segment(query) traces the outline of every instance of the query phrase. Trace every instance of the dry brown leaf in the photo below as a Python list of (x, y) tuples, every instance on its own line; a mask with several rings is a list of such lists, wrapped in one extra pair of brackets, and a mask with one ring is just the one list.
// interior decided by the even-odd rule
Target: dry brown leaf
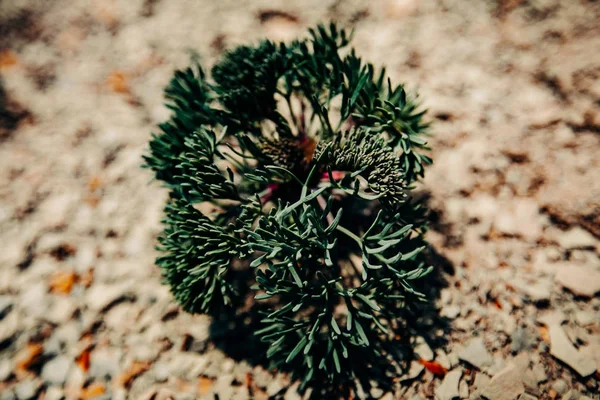
[(205, 377), (201, 377), (199, 378), (198, 387), (198, 391), (199, 395), (203, 396), (208, 394), (212, 388), (213, 382), (210, 378)]
[(49, 288), (52, 293), (66, 294), (70, 293), (74, 284), (77, 280), (77, 276), (74, 272), (70, 271), (58, 271), (51, 276), (49, 284)]
[(543, 326), (539, 326), (540, 335), (543, 341), (547, 343), (550, 343), (550, 337), (549, 332), (547, 327), (542, 325)]
[(147, 361), (137, 361), (137, 360), (132, 363), (130, 367), (128, 368), (119, 376), (118, 381), (119, 385), (126, 387), (130, 385), (135, 378), (142, 374), (150, 368), (151, 363)]
[(82, 370), (82, 371), (86, 372), (89, 370), (90, 364), (91, 346), (87, 346), (85, 350), (82, 351), (76, 359), (76, 363)]
[(434, 374), (439, 376), (443, 376), (447, 373), (447, 369), (445, 368), (437, 362), (435, 361), (429, 361), (421, 359), (417, 361), (421, 364), (428, 370)]
[(22, 356), (18, 358), (17, 362), (16, 367), (17, 372), (24, 373), (28, 371), (39, 359), (43, 351), (43, 345), (39, 343), (29, 343), (24, 350)]
[(109, 74), (106, 80), (106, 83), (113, 92), (127, 94), (131, 92), (127, 81), (127, 75), (124, 73), (118, 71), (114, 71)]
[(80, 398), (85, 400), (87, 399), (91, 399), (99, 396), (105, 393), (105, 388), (103, 384), (99, 383), (93, 383), (88, 386), (84, 388), (81, 389)]
[(16, 55), (13, 51), (9, 50), (5, 50), (5, 51), (0, 52), (0, 70), (3, 69), (7, 69), (14, 66), (18, 64), (18, 59)]
[(88, 182), (88, 188), (90, 192), (93, 192), (100, 188), (102, 184), (102, 181), (100, 177), (96, 175), (90, 178)]

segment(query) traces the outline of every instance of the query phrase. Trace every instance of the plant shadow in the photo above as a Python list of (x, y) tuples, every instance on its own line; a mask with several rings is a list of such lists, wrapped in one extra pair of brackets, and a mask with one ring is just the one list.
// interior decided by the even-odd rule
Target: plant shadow
[[(451, 322), (439, 313), (436, 303), (443, 289), (448, 286), (447, 274), (454, 274), (454, 267), (448, 259), (429, 246), (426, 256), (427, 263), (435, 267), (431, 273), (411, 283), (414, 289), (425, 295), (427, 302), (410, 302), (401, 313), (393, 337), (382, 341), (379, 348), (385, 356), (380, 365), (365, 365), (364, 372), (360, 366), (362, 377), (334, 386), (327, 383), (327, 379), (318, 379), (310, 388), (310, 398), (325, 399), (351, 398), (351, 393), (360, 398), (375, 398), (370, 395), (370, 390), (374, 385), (386, 392), (393, 391), (419, 377), (407, 375), (412, 363), (419, 360), (419, 356), (413, 351), (418, 341), (424, 341), (434, 353), (446, 346)], [(254, 332), (262, 328), (261, 320), (271, 306), (262, 302), (255, 302), (249, 289), (246, 293), (246, 303), (241, 310), (223, 312), (213, 319), (210, 328), (210, 338), (215, 346), (236, 361), (245, 361), (251, 365), (269, 368), (267, 356), (268, 345), (255, 336)], [(247, 274), (238, 287), (248, 288), (254, 283)], [(429, 197), (426, 193), (422, 201), (427, 205)]]

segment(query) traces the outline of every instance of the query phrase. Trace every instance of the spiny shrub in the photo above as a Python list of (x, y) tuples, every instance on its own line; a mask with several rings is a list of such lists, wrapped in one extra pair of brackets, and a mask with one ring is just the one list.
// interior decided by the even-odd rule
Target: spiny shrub
[(290, 371), (304, 388), (325, 379), (334, 385), (373, 377), (372, 372), (386, 367), (392, 360), (389, 344), (397, 339), (405, 311), (424, 298), (412, 284), (431, 270), (424, 260), (425, 207), (410, 192), (428, 164), (424, 113), (402, 85), (393, 85), (383, 70), (363, 61), (348, 46), (351, 35), (332, 24), (309, 30), (308, 38), (285, 44), (265, 40), (254, 46), (240, 46), (226, 53), (208, 74), (198, 65), (176, 72), (165, 92), (172, 116), (151, 139), (145, 163), (170, 190), (157, 262), (175, 298), (187, 312), (217, 315), (229, 308), (262, 307), (261, 328), (254, 333), (268, 345), (267, 356), (273, 368)]

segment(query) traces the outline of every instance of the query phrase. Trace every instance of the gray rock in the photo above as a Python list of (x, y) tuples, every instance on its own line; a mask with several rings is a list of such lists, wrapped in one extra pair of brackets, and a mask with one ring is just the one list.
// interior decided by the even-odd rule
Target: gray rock
[(44, 364), (41, 372), (41, 376), (44, 381), (53, 385), (63, 385), (67, 379), (70, 369), (73, 365), (73, 361), (69, 357), (63, 356), (59, 356)]
[(576, 371), (581, 377), (586, 377), (592, 374), (596, 371), (596, 362), (592, 354), (578, 350), (573, 345), (560, 325), (552, 325), (548, 327), (548, 331), (550, 338), (550, 354), (568, 365)]
[(435, 389), (435, 393), (436, 399), (441, 400), (451, 400), (455, 399), (459, 397), (459, 382), (462, 375), (462, 370), (457, 369), (447, 373), (442, 382), (440, 386)]
[(521, 351), (528, 350), (533, 347), (534, 347), (537, 342), (537, 338), (536, 334), (524, 327), (519, 327), (512, 333), (511, 338), (511, 349), (513, 353), (517, 353)]
[(492, 365), (493, 360), (486, 348), (484, 342), (482, 338), (476, 338), (471, 340), (468, 345), (461, 350), (458, 354), (458, 358), (480, 369), (484, 367)]
[(521, 374), (524, 371), (515, 364), (509, 364), (506, 368), (494, 375), (489, 383), (482, 393), (485, 398), (492, 400), (513, 400), (518, 398), (518, 396), (525, 392)]

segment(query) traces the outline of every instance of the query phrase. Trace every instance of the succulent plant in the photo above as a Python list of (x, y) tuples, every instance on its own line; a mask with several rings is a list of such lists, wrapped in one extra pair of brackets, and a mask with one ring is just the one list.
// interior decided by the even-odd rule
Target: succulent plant
[(173, 116), (152, 137), (145, 163), (170, 190), (157, 262), (175, 298), (187, 312), (218, 315), (226, 309), (260, 305), (264, 315), (255, 334), (268, 345), (267, 356), (273, 368), (290, 371), (303, 389), (323, 379), (335, 385), (368, 378), (374, 369), (386, 368), (392, 358), (388, 345), (397, 336), (406, 309), (426, 299), (412, 284), (433, 269), (424, 261), (425, 206), (410, 193), (428, 165), (427, 126), (415, 97), (408, 94), (402, 85), (392, 85), (384, 69), (378, 70), (347, 48), (352, 35), (332, 24), (311, 29), (307, 38), (284, 44), (265, 40), (254, 46), (240, 46), (225, 54), (208, 74), (197, 64), (176, 73), (164, 93)]

